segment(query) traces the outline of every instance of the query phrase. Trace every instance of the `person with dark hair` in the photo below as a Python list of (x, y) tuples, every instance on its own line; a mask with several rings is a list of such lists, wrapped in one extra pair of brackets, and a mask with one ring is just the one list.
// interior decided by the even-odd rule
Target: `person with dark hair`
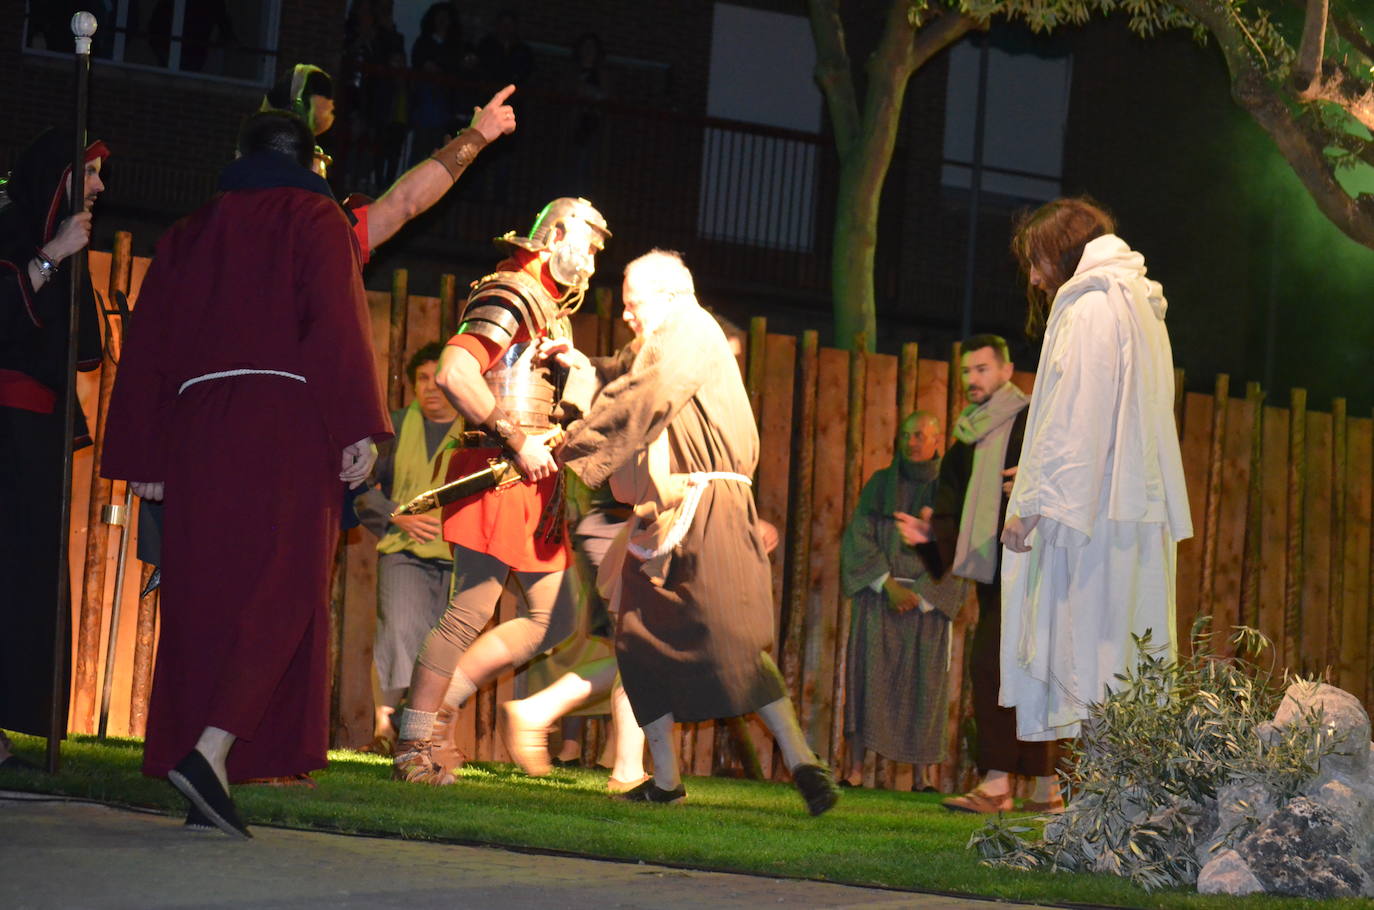
[(686, 798), (672, 735), (673, 724), (758, 713), (774, 738), (810, 814), (821, 815), (839, 799), (833, 779), (806, 742), (781, 675), (767, 652), (774, 638), (770, 568), (751, 488), (760, 443), (747, 393), (721, 327), (697, 302), (692, 275), (676, 252), (654, 249), (626, 266), (623, 288), (624, 317), (637, 339), (613, 357), (590, 360), (564, 339), (545, 339), (540, 354), (570, 369), (562, 409), (571, 422), (558, 458), (592, 488), (609, 482), (613, 496), (634, 507), (622, 544), (603, 564), (602, 577), (615, 580), (620, 607), (616, 630), (616, 655), (626, 695), (648, 742), (654, 764), (653, 777), (616, 798), (655, 804), (679, 803)]
[(305, 120), (295, 114), (274, 110), (260, 112), (245, 119), (239, 133), (236, 152), (239, 157), (248, 157), (271, 151), (285, 157), (301, 167), (310, 169), (314, 158), (314, 138)]
[(865, 749), (895, 761), (922, 766), (943, 762), (946, 752), (945, 732), (948, 710), (948, 662), (953, 620), (962, 605), (962, 598), (937, 596), (933, 579), (917, 553), (904, 544), (893, 520), (894, 514), (918, 512), (933, 502), (941, 464), (940, 447), (943, 436), (939, 418), (929, 411), (916, 411), (906, 416), (899, 425), (892, 462), (867, 479), (843, 536), (840, 557), (842, 589), (852, 600), (844, 705), (844, 734), (849, 747), (849, 768), (842, 785), (861, 786)]
[(1063, 807), (1055, 776), (1057, 749), (1054, 743), (1027, 743), (1016, 739), (1015, 712), (998, 704), (1000, 678), (1002, 549), (999, 541), (1006, 503), (1024, 437), (1028, 399), (1012, 381), (1014, 367), (1004, 338), (984, 333), (967, 338), (961, 345), (960, 375), (968, 405), (953, 424), (954, 441), (943, 458), (933, 509), (918, 514), (898, 513), (898, 529), (907, 544), (916, 546), (934, 576), (962, 578), (974, 584), (979, 607), (970, 660), (977, 749), (975, 761), (983, 780), (970, 792), (943, 800), (943, 805), (954, 812), (992, 813), (1012, 810), (1011, 774), (1033, 777), (1036, 789), (1023, 807), (1030, 811), (1059, 812)]
[[(0, 499), (15, 520), (0, 523), (0, 575), (5, 589), (0, 610), (0, 727), (41, 736), (64, 733), (50, 730), (55, 643), (70, 632), (58, 619), (57, 586), (63, 488), (64, 402), (68, 387), (67, 358), (72, 257), (85, 254), (91, 231), (91, 210), (103, 187), (100, 170), (109, 152), (102, 142), (91, 143), (85, 154), (84, 210), (71, 212), (72, 133), (49, 129), (21, 152), (8, 178), (0, 184), (0, 452), (4, 452), (5, 468), (0, 474)], [(85, 282), (79, 305), (78, 370), (96, 370), (101, 360), (99, 317), (90, 283)], [(76, 448), (91, 444), (79, 406), (75, 415), (74, 439)], [(0, 732), (0, 768), (27, 764), (9, 753), (8, 740)]]
[(380, 395), (357, 246), (349, 224), (326, 184), (302, 159), (276, 147), (287, 141), (309, 148), (309, 129), (292, 114), (265, 112), (251, 116), (240, 131), (241, 156), (222, 171), (216, 197), (163, 234), (141, 288), (110, 400), (101, 467), (102, 476), (127, 480), (143, 500), (165, 500), (160, 633), (143, 760), (144, 774), (168, 778), (190, 803), (187, 822), (249, 837), (229, 792), (229, 781), (303, 775), (327, 763), (329, 686), (329, 588), (346, 487), (364, 482), (375, 458), (374, 442), (393, 435)]
[(1023, 447), (1001, 537), (1005, 550), (1002, 572), (1001, 705), (1016, 709), (1016, 737), (1033, 742), (1075, 737), (1088, 710), (1136, 659), (1133, 637), (1149, 632), (1153, 646), (1169, 656), (1175, 652), (1175, 571), (1177, 542), (1191, 536), (1192, 528), (1175, 420), (1173, 360), (1165, 320), (1167, 305), (1160, 284), (1147, 278), (1144, 258), (1115, 234), (1113, 219), (1089, 199), (1053, 200), (1019, 221), (1012, 246), (1027, 280), (1033, 325), (1043, 313), (1044, 335), (1036, 384), (1029, 407)]
[(366, 491), (354, 503), (361, 523), (378, 537), (377, 623), (372, 653), (381, 697), (376, 709), (374, 746), (386, 753), (397, 738), (391, 718), (405, 695), (421, 642), (447, 608), (453, 566), (451, 547), (443, 538), (440, 510), (425, 514), (391, 517), (398, 505), (435, 486), (446, 473), (453, 451), (449, 438), (457, 413), (436, 383), (436, 373), (444, 345), (436, 341), (419, 348), (405, 368), (415, 396), (409, 405), (390, 415), (397, 432), (394, 440), (382, 446)]
[[(449, 480), (490, 467), (492, 460), (503, 456), (523, 478), (445, 507), (443, 538), (454, 545), (454, 582), (451, 602), (426, 639), (414, 664), (408, 705), (402, 713), (392, 773), (395, 779), (438, 786), (451, 784), (464, 759), (453, 742), (457, 709), (486, 682), (560, 643), (572, 633), (576, 621), (568, 598), (560, 597), (568, 556), (562, 486), (548, 442), (555, 436), (554, 412), (559, 375), (534, 359), (539, 339), (571, 337), (570, 314), (580, 305), (595, 269), (595, 258), (611, 235), (605, 219), (587, 199), (557, 198), (540, 211), (527, 237), (505, 234), (496, 243), (511, 253), (492, 273), (474, 282), (456, 335), (449, 340), (439, 361), (438, 384), (469, 427), (450, 463)], [(516, 582), (524, 592), (522, 614), (483, 632), (506, 585)]]

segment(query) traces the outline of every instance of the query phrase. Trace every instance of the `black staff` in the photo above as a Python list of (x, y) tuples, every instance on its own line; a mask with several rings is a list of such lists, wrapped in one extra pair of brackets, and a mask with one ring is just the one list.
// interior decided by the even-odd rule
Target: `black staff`
[[(56, 773), (60, 766), (60, 743), (66, 730), (63, 691), (68, 684), (67, 653), (70, 648), (70, 571), (68, 563), (74, 441), (73, 437), (76, 408), (76, 375), (79, 320), (78, 304), (87, 275), (87, 257), (83, 251), (71, 257), (70, 293), (65, 398), (63, 408), (64, 434), (61, 518), (59, 525), (57, 594), (56, 607), (58, 612), (54, 642), (51, 711), (47, 743), (46, 766), (49, 773)], [(86, 131), (91, 40), (97, 28), (97, 21), (93, 13), (82, 11), (72, 15), (71, 27), (75, 40), (75, 71), (76, 81), (75, 140), (70, 179), (71, 212), (84, 210)]]

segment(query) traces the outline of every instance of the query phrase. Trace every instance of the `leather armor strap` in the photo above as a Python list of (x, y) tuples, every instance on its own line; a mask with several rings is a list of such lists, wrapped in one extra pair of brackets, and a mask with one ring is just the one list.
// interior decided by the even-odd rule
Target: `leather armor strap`
[(526, 440), (526, 435), (520, 428), (499, 405), (495, 405), (492, 410), (484, 419), (480, 421), (480, 425), (501, 441), (502, 445), (513, 452), (519, 452)]
[(430, 157), (445, 168), (455, 182), (486, 144), (486, 140), (477, 129), (469, 127), (460, 131), (456, 137), (441, 148), (435, 151)]

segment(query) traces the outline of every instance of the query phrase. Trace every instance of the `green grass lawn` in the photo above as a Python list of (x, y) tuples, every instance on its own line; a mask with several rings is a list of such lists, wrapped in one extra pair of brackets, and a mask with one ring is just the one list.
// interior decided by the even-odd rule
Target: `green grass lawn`
[[(557, 769), (546, 778), (530, 779), (509, 765), (480, 764), (464, 768), (455, 786), (437, 789), (391, 782), (389, 759), (343, 751), (332, 753), (330, 768), (316, 774), (319, 789), (236, 787), (234, 796), (247, 822), (304, 829), (379, 834), (409, 839), (484, 843), (730, 871), (1054, 903), (1080, 903), (1148, 908), (1294, 908), (1294, 900), (1274, 898), (1208, 898), (1181, 892), (1145, 892), (1118, 879), (1098, 876), (1015, 872), (982, 866), (966, 845), (983, 820), (942, 810), (939, 795), (846, 789), (837, 808), (819, 818), (810, 818), (790, 785), (691, 777), (686, 804), (678, 807), (627, 805), (610, 800), (604, 790), (606, 773)], [(184, 801), (167, 783), (140, 776), (141, 742), (74, 737), (63, 745), (63, 771), (55, 778), (40, 774), (0, 771), (0, 789), (55, 793), (184, 814)], [(15, 736), (17, 751), (34, 762), (42, 760), (42, 740)], [(1328, 907), (1371, 907), (1371, 901), (1329, 901)]]

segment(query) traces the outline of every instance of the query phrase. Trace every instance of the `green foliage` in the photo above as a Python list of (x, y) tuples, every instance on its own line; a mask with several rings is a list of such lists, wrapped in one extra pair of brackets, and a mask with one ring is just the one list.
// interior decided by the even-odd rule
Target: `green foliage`
[[(1202, 623), (1194, 629), (1192, 658), (1171, 660), (1146, 637), (1137, 639), (1138, 661), (1103, 701), (1091, 706), (1067, 776), (1068, 804), (1063, 815), (1049, 821), (1038, 841), (1023, 822), (993, 821), (969, 841), (987, 863), (1010, 868), (1102, 873), (1124, 877), (1147, 890), (1193, 885), (1210, 844), (1204, 841), (1217, 828), (1217, 792), (1227, 785), (1258, 785), (1282, 805), (1315, 775), (1321, 757), (1334, 748), (1322, 736), (1321, 716), (1308, 715), (1299, 723), (1275, 730), (1270, 723), (1291, 678), (1280, 679), (1251, 660), (1216, 656)], [(1232, 640), (1238, 653), (1260, 655), (1270, 644), (1256, 629), (1239, 628)], [(1230, 846), (1251, 832), (1258, 820), (1246, 817), (1221, 834), (1221, 843)]]

